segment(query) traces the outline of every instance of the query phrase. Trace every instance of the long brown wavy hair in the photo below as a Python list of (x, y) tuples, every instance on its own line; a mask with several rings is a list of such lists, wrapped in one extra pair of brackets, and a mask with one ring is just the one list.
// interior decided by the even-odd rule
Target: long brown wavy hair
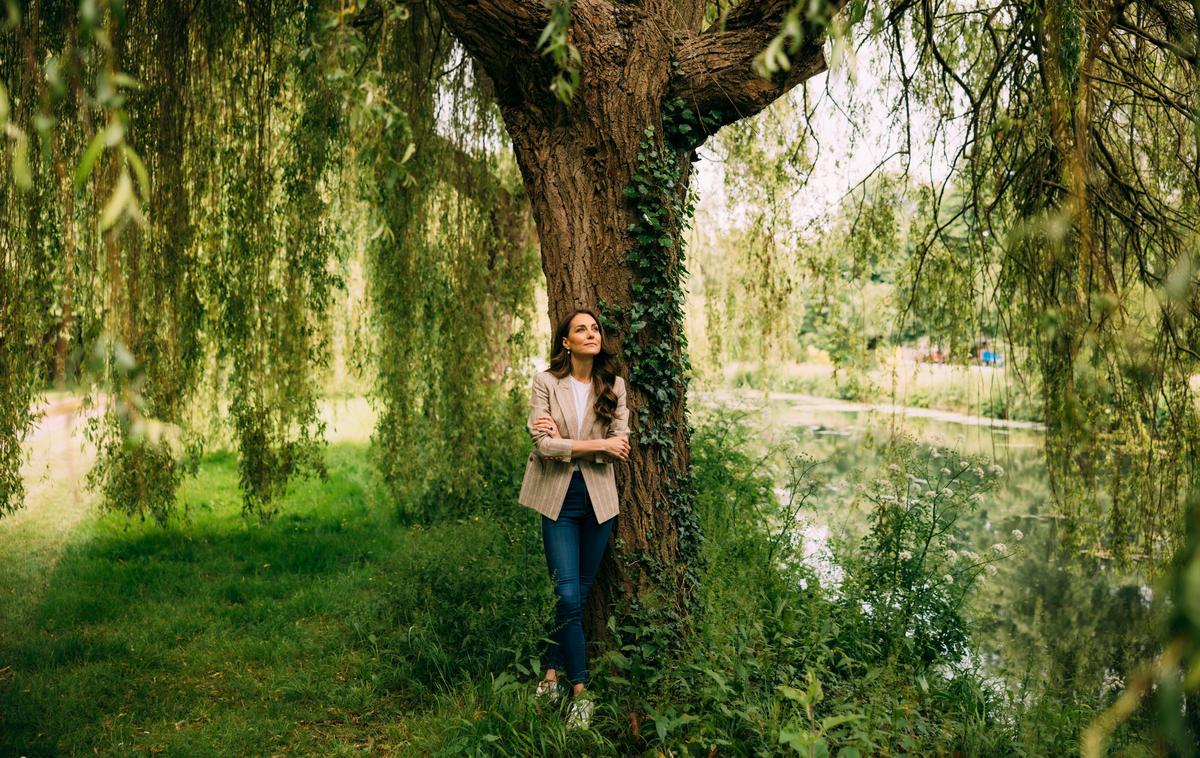
[(572, 320), (581, 313), (589, 315), (596, 321), (600, 331), (600, 350), (593, 359), (592, 374), (593, 393), (595, 398), (593, 409), (596, 416), (606, 424), (611, 424), (614, 418), (617, 405), (617, 398), (614, 390), (615, 378), (620, 368), (619, 356), (609, 350), (604, 328), (596, 314), (591, 309), (576, 309), (560, 321), (554, 332), (551, 346), (549, 371), (558, 378), (564, 378), (571, 370), (571, 361), (566, 347), (562, 344), (568, 333)]

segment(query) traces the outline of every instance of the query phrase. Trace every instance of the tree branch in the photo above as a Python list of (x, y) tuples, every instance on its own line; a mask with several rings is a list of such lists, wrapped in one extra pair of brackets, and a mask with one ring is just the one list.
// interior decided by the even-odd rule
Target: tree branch
[[(710, 133), (720, 127), (759, 112), (794, 87), (826, 69), (823, 51), (824, 34), (815, 29), (808, 30), (810, 34), (794, 55), (790, 55), (791, 67), (767, 80), (754, 71), (754, 60), (780, 31), (784, 17), (794, 5), (794, 0), (746, 0), (729, 12), (723, 25), (715, 25), (702, 33), (680, 37), (677, 47), (678, 68), (671, 82), (670, 95), (682, 98), (702, 116), (701, 121)], [(843, 7), (846, 0), (834, 0), (828, 4), (831, 16)]]
[(481, 64), (498, 85), (507, 84), (520, 69), (528, 66), (537, 58), (536, 45), (539, 36), (549, 20), (549, 12), (539, 0), (436, 0), (436, 4), (449, 29), (472, 57)]

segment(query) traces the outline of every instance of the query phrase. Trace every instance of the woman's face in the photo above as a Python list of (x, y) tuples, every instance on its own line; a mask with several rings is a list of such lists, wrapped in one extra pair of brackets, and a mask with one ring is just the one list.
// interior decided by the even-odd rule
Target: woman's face
[(593, 356), (599, 353), (601, 346), (601, 334), (599, 325), (591, 316), (585, 313), (579, 313), (572, 320), (563, 343), (574, 355), (588, 355)]

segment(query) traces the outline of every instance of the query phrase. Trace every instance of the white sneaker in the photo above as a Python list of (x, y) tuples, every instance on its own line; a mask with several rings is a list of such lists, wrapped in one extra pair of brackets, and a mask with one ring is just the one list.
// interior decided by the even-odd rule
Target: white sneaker
[(566, 724), (568, 728), (577, 729), (588, 729), (594, 710), (594, 704), (590, 697), (585, 695), (576, 695), (571, 701), (569, 706)]
[(557, 681), (543, 679), (538, 684), (535, 690), (535, 699), (551, 702), (556, 702), (561, 696), (561, 690)]

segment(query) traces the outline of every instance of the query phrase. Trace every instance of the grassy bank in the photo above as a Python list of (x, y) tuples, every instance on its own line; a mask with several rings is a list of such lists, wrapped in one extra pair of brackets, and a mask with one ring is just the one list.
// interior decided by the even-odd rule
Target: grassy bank
[(836, 370), (830, 363), (800, 363), (765, 367), (757, 364), (733, 364), (726, 368), (723, 379), (727, 387), (791, 392), (858, 402), (886, 403), (996, 418), (1029, 421), (1042, 421), (1042, 414), (1036, 388), (1026, 386), (1007, 368), (919, 363), (897, 363), (868, 370)]
[[(502, 673), (516, 660), (529, 657), (551, 601), (531, 513), (516, 513), (504, 523), (477, 515), (455, 523), (403, 526), (379, 500), (364, 445), (340, 444), (329, 449), (329, 480), (302, 482), (288, 499), (283, 514), (267, 527), (242, 522), (235, 460), (226, 454), (209, 457), (182, 494), (191, 523), (166, 529), (110, 517), (88, 517), (78, 525), (44, 585), (21, 612), (7, 614), (0, 639), (0, 754), (38, 755), (159, 753), (195, 755), (302, 754), (424, 754), (437, 751), (450, 714), (437, 710), (437, 693), (455, 689), (460, 679)], [(4, 586), (23, 582), (40, 556), (23, 556), (19, 543), (4, 539)]]
[[(52, 561), (0, 531), (0, 584), (27, 598), (3, 616), (0, 640), (0, 754), (30, 755), (360, 755), (658, 755), (765, 755), (1066, 754), (1096, 709), (1085, 698), (1072, 709), (1026, 709), (1022, 718), (977, 675), (953, 666), (968, 629), (950, 595), (937, 595), (937, 615), (879, 616), (862, 610), (880, 599), (881, 577), (902, 576), (910, 589), (925, 579), (932, 566), (888, 563), (886, 555), (910, 552), (899, 542), (846, 549), (847, 580), (838, 591), (820, 586), (784, 531), (773, 479), (747, 451), (745, 428), (719, 416), (700, 424), (695, 441), (697, 508), (706, 535), (702, 592), (692, 626), (683, 637), (670, 633), (651, 603), (620, 623), (621, 646), (593, 660), (597, 716), (591, 731), (567, 731), (561, 710), (531, 701), (534, 659), (553, 605), (534, 512), (517, 507), (509, 481), (488, 507), (431, 522), (413, 523), (384, 500), (363, 443), (339, 442), (328, 449), (328, 480), (299, 482), (271, 525), (245, 524), (240, 515), (236, 463), (228, 454), (211, 455), (182, 493), (190, 523), (165, 528), (87, 513), (66, 531)], [(26, 538), (51, 526), (30, 522)]]

